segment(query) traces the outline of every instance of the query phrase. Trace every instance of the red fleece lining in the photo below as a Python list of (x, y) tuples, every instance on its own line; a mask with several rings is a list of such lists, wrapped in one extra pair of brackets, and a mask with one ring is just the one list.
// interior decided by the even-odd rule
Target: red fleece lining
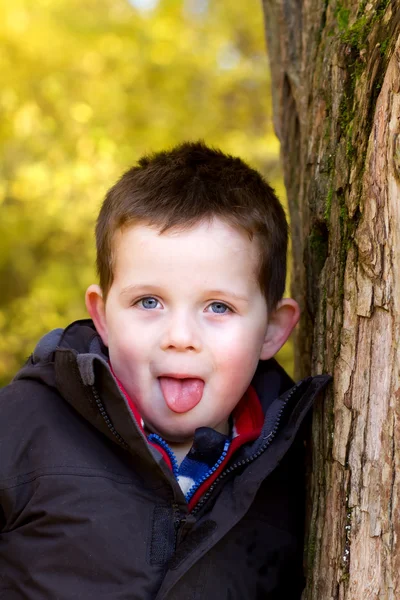
[(264, 416), (259, 399), (254, 389), (250, 386), (232, 413), (237, 435), (232, 441), (225, 459), (218, 468), (198, 489), (188, 503), (189, 512), (193, 509), (207, 490), (218, 477), (225, 468), (228, 462), (239, 448), (246, 443), (256, 440), (260, 435), (264, 421)]

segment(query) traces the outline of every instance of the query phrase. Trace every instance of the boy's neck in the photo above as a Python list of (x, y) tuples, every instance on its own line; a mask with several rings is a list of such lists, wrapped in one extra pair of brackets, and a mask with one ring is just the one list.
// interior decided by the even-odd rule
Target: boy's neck
[(178, 443), (174, 442), (172, 443), (168, 442), (168, 444), (170, 448), (174, 454), (177, 460), (179, 467), (186, 456), (189, 452), (192, 446), (193, 440), (190, 440), (190, 441), (182, 443)]

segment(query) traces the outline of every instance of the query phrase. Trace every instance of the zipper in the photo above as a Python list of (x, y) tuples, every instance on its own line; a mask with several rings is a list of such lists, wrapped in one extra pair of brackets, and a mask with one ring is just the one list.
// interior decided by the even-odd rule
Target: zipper
[(167, 443), (163, 438), (157, 434), (152, 433), (147, 437), (148, 441), (154, 441), (161, 447), (162, 447), (168, 456), (171, 462), (172, 470), (175, 477), (177, 480), (179, 473), (179, 465), (175, 455)]
[[(199, 487), (216, 471), (226, 458), (230, 445), (230, 439), (225, 442), (224, 448), (220, 457), (217, 461), (214, 466), (209, 469), (204, 475), (193, 484), (185, 494), (186, 501), (189, 502)], [(179, 484), (179, 464), (174, 453), (166, 441), (161, 436), (152, 433), (148, 437), (148, 441), (157, 443), (166, 453), (170, 459), (173, 473)]]
[(181, 525), (185, 523), (186, 519), (187, 518), (183, 517), (178, 504), (174, 501), (172, 504), (173, 512), (174, 534), (174, 551), (176, 550), (178, 542), (178, 538), (181, 526)]
[(112, 423), (109, 417), (102, 401), (94, 385), (91, 386), (94, 399), (97, 406), (101, 415), (107, 426), (110, 431), (117, 440), (120, 445), (122, 445), (125, 449), (129, 450), (129, 446), (115, 428)]
[(262, 455), (270, 445), (279, 429), (280, 423), (285, 409), (288, 403), (293, 396), (299, 389), (302, 386), (307, 382), (307, 386), (310, 381), (306, 380), (300, 382), (294, 386), (282, 404), (282, 406), (275, 418), (272, 430), (266, 438), (263, 444), (256, 453), (247, 458), (233, 464), (220, 474), (210, 487), (202, 498), (196, 505), (190, 513), (192, 516), (196, 515), (209, 499), (216, 487), (226, 476), (239, 468), (252, 462)]
[(201, 478), (192, 485), (185, 495), (186, 501), (189, 502), (199, 487), (216, 471), (223, 462), (228, 453), (231, 441), (227, 440), (225, 443), (223, 451), (220, 457), (214, 466), (207, 471)]
[[(96, 389), (92, 384), (91, 388), (96, 405), (109, 430), (117, 440), (125, 449), (129, 450), (129, 446), (115, 428), (112, 423), (109, 417), (102, 401)], [(182, 516), (179, 506), (173, 499), (172, 503), (174, 530), (174, 550), (177, 546), (179, 532), (181, 525), (185, 523), (186, 518)], [(170, 450), (168, 446), (161, 437), (156, 434), (152, 434), (157, 438), (158, 443), (160, 443), (166, 451)], [(172, 452), (171, 460), (174, 471), (178, 472), (178, 464), (176, 459)]]

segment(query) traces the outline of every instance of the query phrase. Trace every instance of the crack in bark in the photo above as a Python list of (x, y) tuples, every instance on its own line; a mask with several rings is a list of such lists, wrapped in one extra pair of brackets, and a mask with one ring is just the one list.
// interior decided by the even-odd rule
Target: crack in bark
[(390, 549), (393, 553), (394, 539), (393, 514), (394, 492), (395, 481), (396, 475), (396, 457), (395, 430), (395, 416), (393, 413), (392, 420), (392, 434), (391, 457), (392, 473), (390, 489), (389, 506), (389, 537)]
[[(363, 468), (367, 463), (366, 450), (367, 442), (367, 438), (369, 425), (370, 409), (370, 405), (369, 398), (370, 400), (371, 383), (371, 379), (372, 378), (368, 377), (368, 391), (366, 395), (368, 399), (367, 404), (365, 419), (365, 426), (363, 432), (363, 443), (362, 447), (363, 449), (360, 458), (361, 463)], [(371, 337), (369, 345), (369, 366), (372, 362), (373, 342)], [(361, 495), (361, 490), (360, 488), (358, 495), (361, 502), (362, 502)], [(362, 486), (363, 482), (361, 477), (360, 485)], [(359, 317), (360, 319), (363, 317)]]

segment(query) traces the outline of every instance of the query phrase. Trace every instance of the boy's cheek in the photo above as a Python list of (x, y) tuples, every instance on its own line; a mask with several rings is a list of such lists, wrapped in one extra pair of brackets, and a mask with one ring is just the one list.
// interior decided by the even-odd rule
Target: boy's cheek
[(219, 372), (222, 379), (223, 386), (230, 389), (232, 393), (243, 392), (248, 386), (254, 374), (258, 363), (258, 359), (251, 356), (247, 353), (243, 354), (237, 354), (230, 352), (226, 357), (222, 364), (216, 365), (217, 369), (217, 373)]
[(110, 343), (109, 350), (110, 357), (115, 373), (120, 374), (121, 378), (128, 380), (142, 378), (144, 371), (148, 372), (151, 358), (151, 352), (146, 345), (137, 338), (134, 333), (130, 334), (125, 333), (123, 338), (118, 340), (114, 340), (115, 343)]

